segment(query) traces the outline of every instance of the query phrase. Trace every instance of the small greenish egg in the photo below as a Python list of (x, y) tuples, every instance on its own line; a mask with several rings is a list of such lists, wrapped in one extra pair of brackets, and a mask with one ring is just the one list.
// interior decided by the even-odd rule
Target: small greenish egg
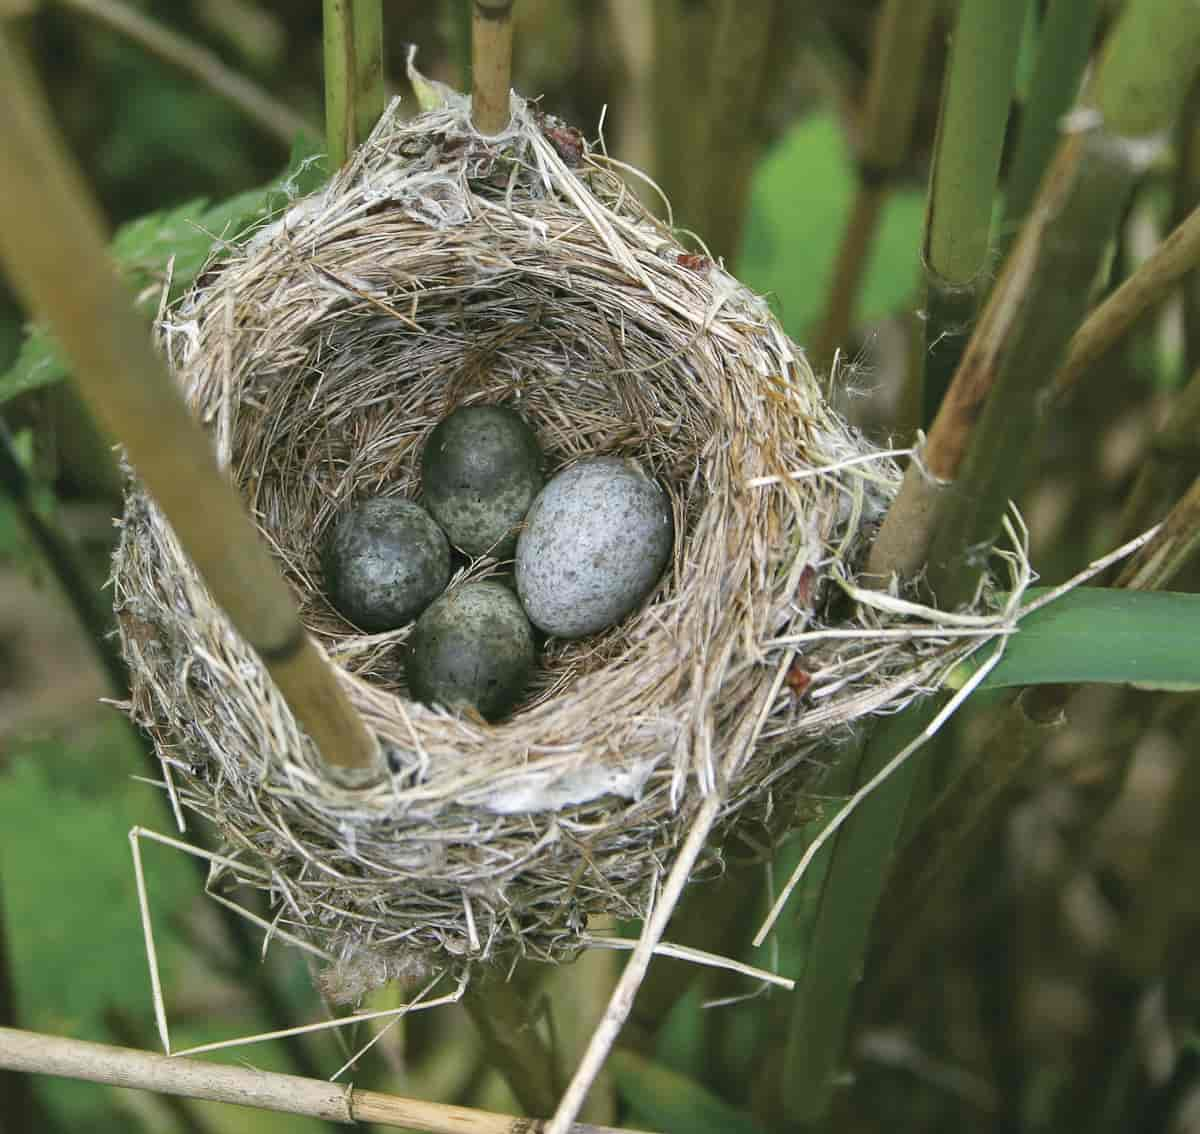
[(487, 554), (500, 558), (510, 558), (516, 545), (516, 530), (543, 483), (541, 451), (533, 431), (520, 415), (504, 405), (474, 405), (459, 408), (447, 416), (432, 432), (422, 452), (422, 487), (424, 502), (453, 545), (472, 557)]
[(398, 496), (366, 499), (340, 515), (324, 548), (323, 564), (329, 596), (335, 607), (355, 626), (373, 633), (400, 628), (413, 619), (448, 586), (451, 569), (450, 550), (445, 534), (422, 507)]
[(409, 639), (406, 673), (410, 691), (415, 699), (455, 710), (473, 709), (487, 720), (496, 720), (513, 708), (527, 687), (535, 665), (535, 647), (532, 627), (515, 595), (504, 585), (491, 579), (457, 586), (433, 603), (418, 620)]
[(584, 459), (550, 479), (530, 509), (517, 546), (515, 572), (518, 593), (531, 621), (546, 633), (563, 638), (577, 638), (605, 629), (625, 617), (653, 590), (671, 555), (674, 538), (673, 513), (668, 495), (634, 463), (614, 456)]

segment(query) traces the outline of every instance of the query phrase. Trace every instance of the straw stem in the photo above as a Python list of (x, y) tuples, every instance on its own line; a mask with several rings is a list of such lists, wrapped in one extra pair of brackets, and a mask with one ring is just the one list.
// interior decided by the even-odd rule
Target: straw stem
[[(529, 1134), (532, 1128), (528, 1119), (359, 1089), (329, 1082), (182, 1057), (163, 1056), (142, 1051), (0, 1027), (0, 1068), (114, 1085), (322, 1119), (348, 1125), (368, 1122), (437, 1134)], [(574, 1124), (569, 1134), (630, 1134), (616, 1128)]]
[(814, 339), (814, 355), (819, 365), (827, 365), (849, 334), (854, 310), (890, 180), (907, 153), (924, 74), (924, 59), (938, 5), (936, 0), (886, 0), (879, 14), (870, 74), (862, 114), (858, 153), (858, 191), (844, 233), (826, 308)]
[(340, 167), (368, 135), (382, 113), (386, 99), (383, 59), (382, 0), (323, 0), (323, 31), (327, 145), (331, 167)]
[(474, 0), (472, 32), (472, 119), (475, 127), (482, 135), (489, 136), (500, 134), (509, 125), (513, 29), (512, 12), (513, 0)]
[(986, 286), (991, 246), (991, 221), (1005, 133), (1012, 98), (1025, 9), (1022, 4), (996, 4), (989, 0), (963, 0), (952, 39), (928, 194), (923, 255), (926, 279), (924, 385), (924, 421), (931, 422), (947, 389), (973, 325), (977, 303)]
[(1200, 207), (1197, 207), (1158, 247), (1134, 273), (1098, 307), (1092, 312), (1071, 339), (1066, 358), (1054, 378), (1054, 393), (1059, 400), (1068, 397), (1086, 372), (1108, 352), (1142, 314), (1163, 300), (1174, 285), (1200, 264)]
[(33, 310), (51, 322), (73, 367), (84, 400), (106, 430), (121, 442), (214, 595), (244, 638), (259, 653), (286, 700), (328, 762), (349, 769), (372, 769), (378, 760), (375, 742), (352, 709), (331, 668), (301, 627), (291, 595), (227, 479), (220, 473), (205, 434), (192, 419), (180, 393), (168, 375), (107, 256), (104, 227), (99, 212), (54, 129), (28, 69), (0, 31), (0, 95), (6, 110), (0, 121), (0, 197), (5, 215), (0, 230), (0, 255), (12, 279)]

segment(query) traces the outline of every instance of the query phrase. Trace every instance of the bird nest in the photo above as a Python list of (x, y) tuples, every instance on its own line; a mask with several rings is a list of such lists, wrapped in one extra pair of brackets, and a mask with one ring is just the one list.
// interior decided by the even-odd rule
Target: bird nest
[[(306, 625), (388, 756), (387, 780), (361, 789), (333, 783), (257, 659), (216, 606), (159, 511), (136, 485), (130, 489), (115, 570), (116, 606), (133, 679), (132, 714), (154, 736), (176, 807), (211, 819), (225, 844), (209, 887), (254, 886), (269, 894), (275, 934), (302, 942), (329, 961), (328, 988), (346, 999), (386, 980), (518, 955), (555, 962), (579, 951), (592, 915), (642, 917), (703, 800), (720, 797), (720, 820), (695, 873), (718, 869), (729, 834), (783, 815), (821, 772), (813, 752), (866, 714), (894, 708), (929, 685), (953, 647), (947, 640), (860, 636), (887, 616), (846, 599), (846, 582), (897, 485), (897, 470), (831, 411), (802, 353), (786, 336), (766, 304), (706, 256), (681, 245), (578, 134), (514, 96), (512, 125), (498, 138), (477, 135), (461, 100), (405, 122), (392, 106), (366, 144), (330, 184), (219, 256), (161, 325), (165, 350), (190, 402), (294, 590)], [(514, 406), (536, 431), (553, 472), (588, 454), (633, 459), (671, 494), (677, 535), (671, 565), (650, 598), (618, 626), (585, 640), (547, 642), (535, 685), (510, 718), (494, 725), (412, 701), (404, 684), (403, 645), (410, 628), (368, 636), (341, 618), (324, 593), (319, 549), (339, 509), (370, 494), (420, 497), (419, 454), (429, 431), (455, 407), (483, 402)], [(503, 572), (506, 565), (485, 558), (464, 564), (450, 584)], [(830, 639), (821, 629), (837, 620), (861, 635)]]

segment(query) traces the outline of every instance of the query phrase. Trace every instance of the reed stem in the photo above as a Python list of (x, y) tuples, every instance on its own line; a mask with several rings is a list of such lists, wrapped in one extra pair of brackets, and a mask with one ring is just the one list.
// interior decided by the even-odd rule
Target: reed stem
[(1071, 338), (1066, 357), (1054, 378), (1054, 395), (1059, 400), (1069, 398), (1084, 374), (1108, 352), (1124, 336), (1139, 317), (1163, 300), (1175, 284), (1200, 264), (1200, 207), (1196, 207), (1127, 280), (1091, 313)]
[(997, 242), (1002, 256), (1007, 250), (1030, 211), (1040, 183), (1059, 139), (1061, 120), (1076, 100), (1095, 33), (1099, 6), (1096, 0), (1050, 0), (1040, 29), (1036, 58), (1011, 164), (1006, 181), (1003, 216)]
[(932, 421), (957, 366), (973, 325), (977, 304), (986, 287), (991, 253), (991, 222), (1002, 151), (1015, 82), (1017, 59), (1025, 13), (1023, 4), (996, 4), (991, 0), (962, 0), (951, 44), (929, 188), (923, 254), (926, 288), (925, 305), (924, 422)]
[(0, 231), (0, 258), (31, 308), (53, 326), (73, 369), (85, 402), (111, 436), (119, 438), (201, 574), (239, 632), (260, 655), (277, 686), (329, 765), (364, 773), (378, 767), (377, 745), (351, 706), (332, 669), (301, 626), (290, 593), (229, 482), (219, 470), (205, 434), (191, 417), (180, 393), (151, 346), (149, 336), (108, 260), (103, 220), (53, 126), (31, 75), (0, 31), (0, 98), (6, 110), (0, 118), (0, 194), (4, 215)]
[(868, 262), (888, 184), (907, 153), (924, 75), (924, 62), (930, 34), (939, 4), (934, 0), (885, 0), (879, 15), (869, 78), (862, 112), (858, 152), (858, 187), (855, 201), (846, 226), (827, 305), (814, 338), (813, 355), (818, 366), (829, 366), (837, 349), (845, 345), (852, 323), (854, 308)]
[(498, 135), (508, 126), (510, 119), (510, 97), (512, 62), (513, 23), (512, 16), (513, 0), (474, 0), (472, 32), (472, 115), (475, 128), (485, 136)]
[(482, 974), (469, 984), (464, 994), (463, 1003), (480, 1033), (486, 1058), (502, 1074), (520, 1103), (531, 1116), (544, 1118), (553, 1114), (561, 1091), (561, 1085), (551, 1052), (538, 1033), (527, 1003), (514, 983), (489, 974)]
[[(346, 1085), (189, 1058), (169, 1056), (0, 1027), (0, 1069), (76, 1079), (317, 1118), (350, 1126), (365, 1122), (437, 1134), (530, 1134), (529, 1119), (353, 1088)], [(631, 1134), (617, 1128), (572, 1124), (569, 1134)]]
[[(1110, 38), (1090, 102), (1075, 119), (1044, 182), (1035, 209), (1002, 273), (934, 422), (920, 462), (911, 464), (870, 557), (869, 570), (880, 577), (914, 571), (928, 559), (929, 583), (942, 607), (952, 607), (972, 596), (979, 570), (964, 558), (991, 544), (1009, 499), (1020, 491), (1038, 424), (1038, 402), (1083, 317), (1089, 293), (1133, 183), (1151, 161), (1184, 96), (1200, 58), (1200, 9), (1181, 9), (1165, 0), (1145, 0), (1129, 5)], [(1148, 45), (1160, 40), (1171, 45), (1161, 64), (1153, 63)]]
[(344, 164), (373, 128), (384, 108), (386, 93), (383, 57), (382, 0), (323, 0), (323, 34), (327, 145), (331, 167), (336, 169)]

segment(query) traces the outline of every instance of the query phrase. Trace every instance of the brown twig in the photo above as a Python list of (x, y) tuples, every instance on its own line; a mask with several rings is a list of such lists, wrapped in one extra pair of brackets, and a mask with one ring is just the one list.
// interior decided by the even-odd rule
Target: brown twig
[(482, 135), (500, 134), (510, 122), (510, 98), (513, 30), (512, 15), (513, 0), (475, 0), (472, 33), (472, 116), (475, 127)]
[[(439, 1134), (536, 1134), (545, 1124), (497, 1113), (429, 1102), (317, 1080), (58, 1037), (0, 1027), (0, 1068), (26, 1073), (51, 1075), (312, 1117), (349, 1125), (366, 1122)], [(631, 1134), (616, 1128), (575, 1124), (569, 1134)]]
[(288, 148), (301, 132), (319, 138), (320, 130), (289, 107), (225, 64), (211, 51), (192, 42), (121, 0), (59, 0), (64, 6), (87, 15), (123, 34), (161, 59), (198, 79), (211, 90), (237, 107), (265, 131), (275, 136)]
[(25, 62), (0, 36), (0, 95), (6, 110), (0, 122), (4, 159), (0, 164), (0, 193), (5, 215), (0, 238), (0, 253), (12, 280), (33, 310), (53, 323), (88, 407), (112, 435), (122, 440), (132, 460), (231, 621), (261, 657), (279, 689), (329, 765), (365, 773), (376, 768), (379, 758), (375, 741), (352, 708), (331, 667), (302, 628), (291, 595), (227, 478), (220, 472), (206, 435), (191, 417), (179, 391), (152, 348), (146, 328), (134, 310), (108, 259), (104, 226), (95, 203), (63, 147)]
[(1118, 586), (1139, 590), (1164, 589), (1200, 548), (1200, 478), (1196, 479), (1188, 490), (1172, 509), (1156, 534), (1128, 563), (1117, 580)]
[(1151, 256), (1118, 289), (1093, 311), (1071, 339), (1067, 356), (1054, 379), (1054, 394), (1061, 400), (1070, 395), (1086, 372), (1127, 332), (1138, 317), (1162, 300), (1177, 282), (1200, 263), (1200, 206), (1166, 237)]

